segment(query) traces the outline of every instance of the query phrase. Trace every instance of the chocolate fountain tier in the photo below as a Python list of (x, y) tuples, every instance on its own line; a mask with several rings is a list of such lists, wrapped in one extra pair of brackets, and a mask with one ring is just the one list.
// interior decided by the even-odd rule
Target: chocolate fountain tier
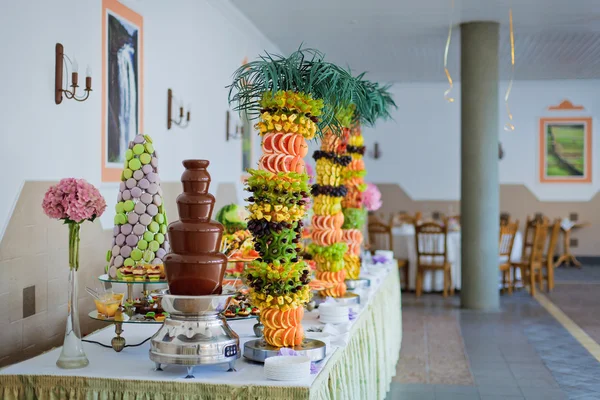
[(215, 252), (219, 250), (223, 232), (223, 226), (219, 223), (215, 221), (191, 223), (190, 222), (176, 221), (169, 225), (168, 230), (172, 253), (181, 254), (188, 254), (211, 253)]
[(185, 193), (207, 193), (211, 180), (210, 174), (208, 173), (206, 169), (210, 163), (208, 160), (184, 160), (183, 164), (186, 169), (182, 175), (181, 179)]
[(181, 255), (173, 253), (166, 254), (164, 262), (166, 274), (170, 292), (172, 294), (192, 296), (200, 295), (198, 293), (220, 294), (222, 291), (222, 283), (227, 263), (227, 258), (223, 253), (208, 253), (192, 255)]
[(213, 195), (209, 193), (188, 193), (184, 192), (177, 197), (177, 206), (180, 219), (184, 221), (209, 221), (213, 211), (215, 200)]
[(210, 220), (214, 205), (215, 197), (207, 192), (211, 181), (210, 175), (206, 169), (209, 164), (208, 160), (186, 160), (182, 162), (186, 169), (182, 175), (182, 182), (184, 191), (177, 199), (180, 221), (175, 221), (168, 226), (168, 234), (172, 252), (164, 257), (165, 270), (171, 294), (176, 295), (199, 296), (215, 294), (220, 294), (222, 290), (222, 282), (227, 263), (227, 257), (219, 251), (223, 231), (223, 227), (220, 223)]

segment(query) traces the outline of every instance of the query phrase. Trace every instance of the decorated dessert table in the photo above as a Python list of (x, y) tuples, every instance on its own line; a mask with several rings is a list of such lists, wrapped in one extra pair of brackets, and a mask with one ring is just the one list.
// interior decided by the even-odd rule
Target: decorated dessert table
[[(335, 325), (319, 323), (318, 309), (304, 314), (303, 325), (307, 332), (321, 329), (332, 334), (325, 359), (314, 365), (313, 372), (308, 379), (297, 381), (276, 381), (266, 379), (263, 365), (241, 358), (236, 362), (236, 372), (227, 372), (227, 365), (207, 365), (194, 368), (194, 378), (186, 379), (186, 367), (170, 365), (159, 371), (154, 370), (155, 365), (149, 358), (149, 343), (125, 349), (119, 353), (92, 343), (83, 343), (90, 362), (84, 369), (58, 369), (55, 364), (60, 348), (21, 363), (0, 370), (0, 399), (94, 398), (165, 399), (177, 398), (194, 399), (352, 399), (383, 399), (395, 374), (401, 343), (401, 303), (398, 271), (391, 262), (362, 268), (361, 278), (369, 278), (371, 286), (360, 291), (361, 305), (357, 307), (355, 317), (347, 323)], [(139, 343), (149, 338), (158, 330), (158, 325), (133, 324), (125, 326), (129, 345)], [(240, 336), (240, 348), (247, 341), (257, 339), (252, 330), (256, 319), (230, 321), (229, 326)], [(107, 327), (84, 338), (109, 345), (114, 333), (112, 327)]]

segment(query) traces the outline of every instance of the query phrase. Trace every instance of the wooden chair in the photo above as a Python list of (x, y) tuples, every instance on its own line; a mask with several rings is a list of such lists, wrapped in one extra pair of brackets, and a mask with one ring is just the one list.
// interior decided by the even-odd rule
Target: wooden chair
[(500, 216), (500, 225), (506, 225), (510, 223), (510, 215), (507, 213), (501, 213)]
[(542, 270), (544, 263), (544, 250), (546, 246), (546, 242), (548, 235), (548, 225), (547, 221), (539, 221), (534, 223), (533, 236), (531, 243), (531, 249), (528, 258), (518, 263), (512, 263), (512, 266), (520, 269), (524, 282), (530, 286), (531, 295), (535, 295), (536, 287), (536, 281), (540, 283), (541, 287), (542, 277)]
[(511, 259), (510, 261), (516, 235), (518, 231), (519, 222), (518, 220), (513, 223), (509, 223), (500, 225), (499, 244), (499, 261), (500, 259), (499, 269), (502, 273), (502, 290), (512, 294), (511, 263)]
[[(526, 262), (529, 260), (531, 252), (533, 245), (533, 239), (536, 225), (539, 223), (545, 223), (547, 226), (549, 222), (547, 218), (543, 217), (539, 218), (539, 216), (530, 217), (528, 216), (526, 220), (525, 228), (523, 234), (523, 241), (522, 252), (520, 260), (511, 262), (512, 268), (512, 278), (513, 276), (512, 285), (514, 290), (516, 282), (520, 281), (516, 277), (516, 270), (520, 268), (518, 264)], [(520, 279), (523, 280), (523, 275)]]
[[(543, 266), (546, 270), (543, 277), (546, 282), (547, 291), (553, 290), (554, 286), (554, 257), (560, 234), (561, 226), (561, 220), (556, 218), (550, 229), (550, 237), (548, 242), (548, 246), (546, 254), (544, 255)], [(540, 281), (540, 286), (542, 283)]]
[[(370, 251), (373, 253), (377, 250), (389, 250), (393, 251), (393, 241), (394, 239), (392, 229), (393, 227), (391, 223), (387, 224), (377, 219), (371, 219), (368, 224), (368, 234), (370, 247)], [(404, 259), (397, 259), (398, 268), (403, 270), (405, 288), (408, 289), (409, 285), (409, 281), (408, 260)]]
[(409, 213), (405, 212), (400, 212), (392, 215), (391, 222), (393, 226), (396, 226), (408, 224), (413, 225), (418, 222), (421, 218), (421, 213), (417, 212), (414, 216)]
[(434, 278), (435, 271), (442, 270), (444, 274), (444, 279), (443, 296), (447, 297), (449, 288), (451, 295), (454, 295), (454, 288), (452, 283), (451, 270), (451, 265), (448, 259), (447, 233), (448, 233), (447, 223), (440, 224), (433, 222), (427, 222), (415, 226), (415, 234), (417, 258), (416, 297), (421, 296), (422, 292), (424, 271), (432, 271), (432, 282)]

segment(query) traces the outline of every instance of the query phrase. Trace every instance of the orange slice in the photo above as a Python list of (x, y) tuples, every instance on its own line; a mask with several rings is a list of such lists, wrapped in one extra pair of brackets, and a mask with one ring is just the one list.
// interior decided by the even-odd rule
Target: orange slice
[(301, 345), (304, 337), (304, 334), (303, 327), (300, 325), (296, 327), (295, 334), (295, 338), (294, 345), (297, 346)]

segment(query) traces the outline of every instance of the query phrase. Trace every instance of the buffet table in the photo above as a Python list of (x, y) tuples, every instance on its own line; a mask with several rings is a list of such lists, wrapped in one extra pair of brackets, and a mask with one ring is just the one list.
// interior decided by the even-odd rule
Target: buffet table
[[(409, 262), (409, 290), (415, 290), (416, 278), (417, 259), (415, 234), (414, 225), (406, 225), (394, 227), (392, 230), (394, 241), (393, 245), (394, 253), (394, 257), (401, 259), (407, 259)], [(448, 261), (451, 263), (451, 272), (452, 282), (455, 289), (461, 289), (461, 231), (450, 231), (447, 236)], [(439, 291), (443, 290), (443, 271), (426, 271), (423, 281), (423, 292)], [(511, 255), (511, 260), (516, 261), (520, 260), (522, 251), (523, 243), (522, 234), (517, 231)], [(436, 273), (433, 277), (431, 273)]]
[[(364, 268), (361, 276), (371, 279), (371, 288), (360, 293), (362, 301), (355, 319), (346, 324), (335, 326), (340, 334), (333, 342), (326, 359), (316, 365), (321, 369), (304, 381), (284, 382), (268, 380), (264, 377), (263, 366), (240, 358), (236, 365), (237, 372), (226, 372), (227, 365), (195, 367), (193, 379), (184, 379), (187, 370), (182, 366), (166, 366), (164, 371), (154, 371), (154, 363), (148, 358), (149, 342), (137, 347), (126, 347), (121, 353), (90, 343), (83, 343), (90, 362), (87, 368), (75, 370), (61, 370), (55, 366), (60, 348), (21, 363), (0, 370), (0, 398), (5, 399), (125, 399), (384, 399), (395, 374), (401, 343), (401, 306), (399, 277), (395, 262)], [(157, 331), (158, 326), (144, 325), (132, 325), (125, 328), (128, 344), (143, 342)], [(246, 341), (255, 339), (252, 329), (256, 319), (230, 321), (230, 326), (240, 335), (240, 348)], [(114, 335), (112, 325), (85, 338), (107, 344)], [(305, 314), (303, 325), (305, 329), (324, 327), (317, 319), (317, 310)]]

